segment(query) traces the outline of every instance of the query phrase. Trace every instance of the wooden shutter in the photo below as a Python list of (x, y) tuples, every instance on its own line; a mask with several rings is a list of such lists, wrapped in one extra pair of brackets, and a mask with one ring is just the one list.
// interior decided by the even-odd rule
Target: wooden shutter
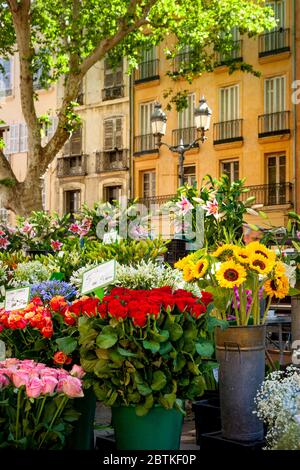
[(122, 118), (116, 118), (115, 121), (115, 147), (119, 149), (122, 149), (123, 147), (123, 133)]
[(114, 148), (114, 123), (113, 119), (108, 119), (104, 121), (104, 150), (110, 150)]
[(114, 86), (114, 72), (110, 63), (109, 59), (105, 59), (104, 64), (104, 87), (107, 88)]
[(284, 76), (280, 77), (276, 77), (265, 80), (265, 113), (268, 114), (277, 112), (284, 111), (286, 106), (285, 99), (285, 77)]
[(239, 115), (239, 88), (237, 84), (233, 86), (224, 88), (221, 88), (220, 93), (220, 121), (222, 122), (227, 121), (234, 120), (238, 119)]
[(71, 140), (71, 155), (80, 155), (82, 151), (82, 131), (81, 127), (76, 130), (73, 133), (70, 140)]

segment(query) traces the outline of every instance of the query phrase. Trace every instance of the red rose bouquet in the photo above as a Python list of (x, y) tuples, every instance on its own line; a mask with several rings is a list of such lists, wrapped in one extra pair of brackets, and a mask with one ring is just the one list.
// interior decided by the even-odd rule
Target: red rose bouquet
[(201, 395), (205, 387), (205, 382), (202, 372), (203, 358), (209, 357), (214, 351), (208, 330), (209, 311), (212, 298), (211, 294), (204, 294), (202, 298), (195, 297), (192, 293), (181, 290), (173, 291), (169, 286), (150, 290), (134, 290), (123, 288), (113, 288), (109, 295), (104, 296), (101, 303), (96, 299), (80, 300), (75, 304), (81, 315), (78, 323), (81, 363), (84, 370), (89, 373), (97, 398), (109, 406), (116, 404), (136, 405), (136, 412), (140, 415), (146, 414), (157, 402), (168, 409), (180, 406), (181, 400), (194, 398)]

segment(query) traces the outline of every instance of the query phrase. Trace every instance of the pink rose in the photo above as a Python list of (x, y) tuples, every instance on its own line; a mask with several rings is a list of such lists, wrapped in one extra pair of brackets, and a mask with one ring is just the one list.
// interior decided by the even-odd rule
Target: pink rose
[(15, 371), (12, 376), (12, 381), (15, 387), (19, 388), (20, 387), (27, 384), (29, 380), (29, 378), (28, 373), (25, 372)]
[(42, 387), (41, 390), (41, 394), (45, 395), (46, 394), (53, 394), (55, 390), (57, 383), (58, 385), (58, 381), (55, 377), (48, 375), (50, 376), (43, 376), (41, 380)]
[(4, 375), (0, 375), (0, 390), (5, 387), (9, 384), (9, 379)]
[(64, 379), (61, 380), (61, 386), (59, 383), (62, 392), (67, 396), (71, 398), (83, 397), (84, 395), (82, 388), (82, 384), (80, 379), (76, 377), (69, 376)]
[(46, 367), (39, 371), (41, 378), (43, 379), (44, 376), (51, 376), (55, 378), (59, 377), (58, 376), (58, 371), (52, 368)]
[(71, 375), (80, 379), (86, 375), (86, 374), (82, 367), (78, 365), (74, 364), (70, 372)]
[(1, 365), (5, 366), (6, 367), (10, 367), (12, 365), (16, 365), (20, 363), (20, 360), (15, 358), (7, 358), (6, 360), (1, 363)]
[(39, 378), (35, 377), (29, 380), (29, 381), (26, 385), (26, 393), (29, 398), (36, 398), (41, 394), (42, 388), (43, 385), (41, 380)]

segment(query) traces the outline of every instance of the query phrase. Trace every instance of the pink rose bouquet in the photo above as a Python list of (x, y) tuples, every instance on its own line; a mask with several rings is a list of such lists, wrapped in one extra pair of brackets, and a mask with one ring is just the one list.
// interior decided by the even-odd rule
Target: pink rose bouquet
[(82, 380), (84, 372), (80, 366), (74, 365), (70, 372), (63, 369), (52, 368), (29, 359), (21, 360), (14, 358), (10, 358), (0, 362), (0, 413), (1, 417), (0, 426), (0, 448), (33, 449), (63, 449), (67, 437), (73, 429), (72, 423), (78, 419), (79, 413), (73, 409), (72, 402), (74, 398), (83, 397)]

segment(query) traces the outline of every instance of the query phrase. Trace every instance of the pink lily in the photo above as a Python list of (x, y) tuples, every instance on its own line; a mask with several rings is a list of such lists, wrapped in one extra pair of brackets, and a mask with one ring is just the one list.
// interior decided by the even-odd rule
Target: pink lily
[(181, 197), (181, 201), (176, 202), (176, 206), (179, 207), (180, 211), (180, 214), (185, 215), (191, 210), (194, 208), (194, 207), (186, 197), (182, 196)]

